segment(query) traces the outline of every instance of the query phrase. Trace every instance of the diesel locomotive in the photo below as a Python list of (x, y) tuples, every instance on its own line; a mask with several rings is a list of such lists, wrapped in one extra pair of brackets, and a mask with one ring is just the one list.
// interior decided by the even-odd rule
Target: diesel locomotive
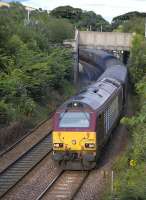
[[(53, 157), (56, 162), (65, 169), (84, 170), (88, 170), (95, 167), (100, 154), (102, 148), (105, 144), (110, 136), (113, 129), (117, 124), (121, 115), (124, 105), (126, 101), (127, 79), (127, 71), (126, 67), (122, 64), (113, 56), (108, 53), (103, 51), (89, 50), (85, 50), (81, 52), (89, 63), (93, 63), (100, 67), (103, 72), (96, 82), (75, 96), (71, 98), (62, 105), (56, 112), (54, 116), (52, 139), (53, 141)], [(98, 58), (98, 61), (95, 60)]]

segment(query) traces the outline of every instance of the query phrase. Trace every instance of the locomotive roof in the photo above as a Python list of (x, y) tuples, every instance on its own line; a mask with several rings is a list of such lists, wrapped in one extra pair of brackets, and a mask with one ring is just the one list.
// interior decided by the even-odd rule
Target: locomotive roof
[(79, 103), (83, 105), (86, 105), (90, 107), (91, 109), (96, 110), (103, 105), (106, 101), (121, 85), (119, 82), (113, 79), (104, 79), (100, 81), (99, 81), (94, 84), (91, 85), (86, 91), (79, 94), (80, 95), (75, 96), (64, 104), (63, 104), (62, 108), (65, 108), (72, 103), (78, 102)]

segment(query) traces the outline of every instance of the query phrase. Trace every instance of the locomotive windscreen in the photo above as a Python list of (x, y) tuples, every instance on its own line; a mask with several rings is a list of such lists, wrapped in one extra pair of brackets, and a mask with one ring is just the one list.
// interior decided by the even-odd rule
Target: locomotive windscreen
[(62, 128), (85, 128), (89, 127), (90, 123), (90, 114), (86, 112), (65, 112), (60, 114), (59, 123), (59, 127)]

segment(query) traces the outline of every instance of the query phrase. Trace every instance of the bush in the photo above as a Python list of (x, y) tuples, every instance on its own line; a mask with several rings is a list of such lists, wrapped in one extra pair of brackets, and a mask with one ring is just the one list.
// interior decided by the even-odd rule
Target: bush
[(130, 53), (130, 57), (128, 66), (130, 73), (130, 78), (131, 82), (133, 85), (135, 84), (142, 79), (143, 76), (146, 72), (146, 42), (143, 36), (138, 34), (136, 34), (133, 39), (131, 52)]
[[(0, 73), (0, 99), (1, 97), (0, 106), (0, 124), (4, 123), (7, 124), (13, 121), (25, 120), (27, 118), (35, 118), (35, 115), (41, 116), (45, 116), (41, 112), (46, 113), (49, 112), (48, 105), (49, 97), (54, 93), (59, 95), (60, 91), (64, 94), (65, 86), (71, 80), (72, 72), (72, 52), (62, 47), (56, 48), (53, 46), (58, 46), (62, 43), (64, 39), (71, 38), (73, 35), (73, 25), (64, 19), (57, 19), (50, 16), (44, 11), (40, 12), (37, 10), (31, 12), (29, 23), (26, 19), (27, 13), (23, 5), (19, 3), (12, 3), (10, 8), (0, 8)], [(58, 105), (62, 101), (58, 98)], [(36, 112), (38, 108), (40, 112)]]
[[(110, 199), (127, 200), (145, 200), (146, 198), (146, 144), (146, 97), (146, 76), (144, 76), (142, 80), (136, 84), (137, 97), (139, 100), (139, 106), (140, 108), (136, 115), (131, 118), (124, 118), (120, 121), (125, 124), (128, 125), (129, 131), (131, 135), (131, 140), (128, 147), (127, 152), (120, 158), (118, 160), (113, 167), (114, 172), (115, 170), (115, 174), (114, 193), (108, 198)], [(136, 166), (130, 166), (130, 160), (135, 160), (136, 164)]]

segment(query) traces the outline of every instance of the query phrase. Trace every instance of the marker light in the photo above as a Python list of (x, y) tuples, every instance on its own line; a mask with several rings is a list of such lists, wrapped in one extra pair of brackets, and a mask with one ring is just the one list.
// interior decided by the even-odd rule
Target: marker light
[(55, 143), (52, 145), (56, 148), (62, 148), (63, 147), (63, 143)]
[(94, 148), (95, 146), (95, 144), (93, 143), (85, 143), (85, 148)]

